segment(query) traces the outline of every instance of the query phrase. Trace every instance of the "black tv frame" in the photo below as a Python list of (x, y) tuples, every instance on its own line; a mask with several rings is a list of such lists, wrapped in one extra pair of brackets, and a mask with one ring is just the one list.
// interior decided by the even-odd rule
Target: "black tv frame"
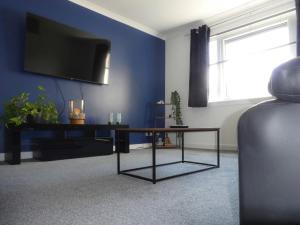
[[(39, 19), (37, 20), (42, 20), (47, 21), (62, 27), (64, 29), (78, 33), (81, 36), (86, 37), (93, 38), (98, 41), (104, 42), (108, 47), (109, 57), (111, 57), (111, 41), (107, 39), (100, 38), (88, 32), (83, 31), (77, 28), (60, 23), (55, 21), (35, 14), (27, 11), (26, 16), (25, 32), (25, 36), (24, 43), (25, 41), (24, 58), (24, 63), (23, 67), (25, 72), (33, 73), (38, 75), (51, 77), (56, 78), (64, 79), (67, 80), (84, 82), (93, 84), (102, 85), (108, 85), (109, 83), (110, 82), (104, 83), (96, 82), (89, 80), (84, 79), (80, 79), (73, 77), (52, 74), (46, 73), (36, 72), (31, 70), (27, 68), (25, 64), (26, 58), (26, 53), (28, 50), (26, 45), (27, 39), (27, 25), (28, 27), (27, 21), (28, 17), (33, 17)], [(109, 65), (108, 69), (110, 70), (110, 58), (109, 61)]]

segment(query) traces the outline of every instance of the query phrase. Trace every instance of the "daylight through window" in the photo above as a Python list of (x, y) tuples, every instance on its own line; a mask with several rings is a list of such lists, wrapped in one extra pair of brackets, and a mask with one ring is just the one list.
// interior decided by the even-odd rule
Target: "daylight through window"
[(285, 21), (281, 23), (262, 28), (262, 29), (223, 38), (218, 38), (210, 40), (210, 57), (209, 80), (209, 102), (265, 97), (269, 96), (267, 86), (272, 70), (277, 66), (295, 56), (294, 49), (296, 44), (290, 43), (290, 34), (287, 22)]

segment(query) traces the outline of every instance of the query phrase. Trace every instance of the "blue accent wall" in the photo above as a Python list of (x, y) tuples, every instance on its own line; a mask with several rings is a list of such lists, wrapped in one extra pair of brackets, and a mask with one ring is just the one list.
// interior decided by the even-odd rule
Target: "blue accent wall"
[[(3, 114), (3, 104), (13, 96), (25, 91), (30, 92), (33, 97), (37, 94), (36, 87), (41, 84), (46, 88), (48, 95), (57, 105), (59, 110), (63, 109), (63, 101), (55, 83), (56, 81), (61, 88), (65, 99), (81, 99), (80, 88), (82, 89), (86, 105), (87, 123), (107, 123), (109, 112), (121, 112), (123, 122), (128, 124), (132, 127), (153, 127), (151, 103), (164, 98), (165, 76), (165, 42), (160, 39), (82, 7), (66, 0), (0, 0), (0, 114)], [(111, 61), (109, 85), (98, 85), (49, 77), (30, 73), (23, 71), (25, 26), (25, 20), (26, 12), (30, 12), (93, 34), (101, 38), (109, 39), (111, 43)], [(3, 137), (3, 126), (1, 126), (0, 135), (0, 152), (4, 152)], [(66, 106), (61, 119), (64, 123), (68, 122)], [(145, 142), (144, 138), (140, 136), (133, 139), (134, 143)]]

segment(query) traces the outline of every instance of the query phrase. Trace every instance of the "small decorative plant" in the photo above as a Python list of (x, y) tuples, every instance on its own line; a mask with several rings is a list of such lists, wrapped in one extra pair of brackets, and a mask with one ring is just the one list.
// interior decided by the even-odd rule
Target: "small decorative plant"
[(1, 118), (1, 122), (5, 124), (5, 126), (19, 126), (25, 123), (58, 123), (58, 112), (56, 106), (53, 102), (49, 101), (47, 97), (44, 92), (45, 92), (45, 88), (42, 86), (37, 86), (40, 93), (35, 101), (30, 101), (29, 98), (30, 94), (26, 92), (22, 92), (22, 93), (14, 97), (8, 102), (4, 104), (4, 114)]
[(183, 125), (181, 110), (180, 102), (181, 102), (179, 93), (177, 91), (173, 91), (172, 93), (171, 91), (171, 96), (172, 112), (172, 116), (176, 122), (176, 125)]

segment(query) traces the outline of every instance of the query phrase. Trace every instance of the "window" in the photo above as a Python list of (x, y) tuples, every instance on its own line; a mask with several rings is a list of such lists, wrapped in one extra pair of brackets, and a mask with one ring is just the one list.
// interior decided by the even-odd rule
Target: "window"
[(250, 32), (215, 39), (210, 41), (210, 57), (209, 80), (209, 102), (265, 97), (269, 96), (267, 86), (273, 69), (280, 64), (294, 57), (295, 53), (292, 51), (292, 47), (290, 43), (289, 29), (286, 21), (279, 24), (275, 24)]

